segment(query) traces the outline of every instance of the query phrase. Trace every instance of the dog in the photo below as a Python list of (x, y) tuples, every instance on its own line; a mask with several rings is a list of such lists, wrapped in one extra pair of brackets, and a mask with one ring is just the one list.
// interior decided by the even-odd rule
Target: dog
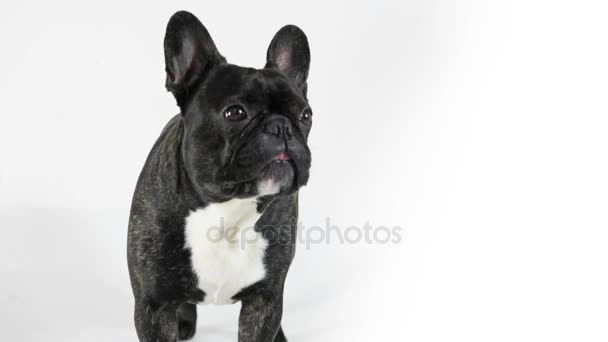
[(310, 62), (310, 51), (306, 34), (296, 26), (288, 25), (277, 31), (268, 48), (266, 65), (261, 69), (242, 67), (227, 63), (202, 23), (191, 12), (179, 11), (169, 19), (164, 40), (166, 87), (174, 96), (180, 111), (164, 128), (149, 154), (138, 180), (131, 207), (128, 235), (128, 266), (135, 303), (134, 318), (138, 338), (142, 342), (171, 342), (193, 338), (196, 328), (196, 304), (229, 304), (241, 302), (238, 336), (240, 342), (278, 342), (287, 340), (281, 328), (284, 282), (295, 252), (298, 206), (298, 190), (308, 182), (312, 156), (307, 143), (312, 123), (312, 111), (307, 98), (307, 81)]

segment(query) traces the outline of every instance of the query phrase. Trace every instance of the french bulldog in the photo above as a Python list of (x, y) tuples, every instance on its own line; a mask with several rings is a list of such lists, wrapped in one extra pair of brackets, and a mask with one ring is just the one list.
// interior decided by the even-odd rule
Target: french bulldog
[(164, 128), (149, 154), (137, 183), (131, 207), (128, 235), (128, 261), (130, 278), (135, 301), (134, 317), (137, 334), (140, 342), (170, 342), (189, 339), (196, 333), (196, 304), (224, 304), (241, 303), (237, 341), (246, 342), (287, 341), (281, 327), (284, 284), (295, 250), (299, 189), (308, 182), (311, 154), (307, 142), (312, 122), (312, 112), (307, 97), (307, 80), (310, 61), (310, 51), (306, 35), (297, 26), (289, 25), (279, 30), (270, 43), (264, 68), (256, 69), (229, 64), (220, 53), (205, 27), (193, 14), (180, 10), (169, 19), (164, 40), (166, 87), (174, 96), (180, 111)]

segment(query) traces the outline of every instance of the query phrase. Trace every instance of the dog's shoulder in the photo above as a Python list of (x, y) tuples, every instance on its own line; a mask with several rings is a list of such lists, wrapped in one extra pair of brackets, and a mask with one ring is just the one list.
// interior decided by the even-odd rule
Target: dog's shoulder
[(167, 132), (172, 130), (173, 129), (182, 125), (182, 114), (178, 113), (170, 119), (161, 132), (160, 137), (163, 137)]

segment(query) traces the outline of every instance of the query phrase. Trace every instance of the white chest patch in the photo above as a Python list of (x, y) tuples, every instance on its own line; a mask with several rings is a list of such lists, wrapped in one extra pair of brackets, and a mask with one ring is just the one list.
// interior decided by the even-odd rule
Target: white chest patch
[(255, 232), (254, 226), (261, 214), (256, 211), (257, 203), (254, 197), (250, 199), (233, 199), (223, 203), (215, 203), (194, 211), (186, 218), (185, 233), (185, 248), (190, 249), (193, 270), (198, 278), (198, 287), (206, 293), (203, 304), (233, 304), (232, 297), (244, 288), (264, 278), (266, 272), (264, 264), (264, 257), (267, 244), (261, 233)]

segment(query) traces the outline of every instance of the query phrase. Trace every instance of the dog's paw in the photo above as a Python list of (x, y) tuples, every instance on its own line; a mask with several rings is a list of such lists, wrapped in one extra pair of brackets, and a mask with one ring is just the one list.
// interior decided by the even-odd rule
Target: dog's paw
[(196, 329), (195, 323), (188, 321), (184, 320), (180, 320), (178, 323), (178, 339), (181, 340), (188, 340), (190, 339), (194, 336)]

